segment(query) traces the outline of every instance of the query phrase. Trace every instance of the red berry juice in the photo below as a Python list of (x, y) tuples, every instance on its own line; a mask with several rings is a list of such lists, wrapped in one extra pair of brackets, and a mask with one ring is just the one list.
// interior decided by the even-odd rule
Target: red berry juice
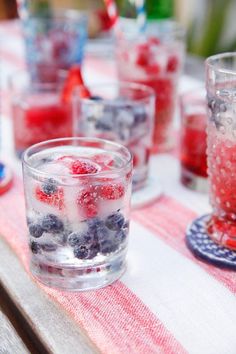
[(29, 95), (23, 99), (14, 99), (12, 106), (12, 112), (14, 136), (15, 148), (17, 155), (20, 156), (25, 149), (29, 146), (42, 141), (57, 138), (72, 136), (72, 117), (70, 104), (61, 102), (59, 95), (55, 93), (44, 93), (36, 92), (38, 93)]

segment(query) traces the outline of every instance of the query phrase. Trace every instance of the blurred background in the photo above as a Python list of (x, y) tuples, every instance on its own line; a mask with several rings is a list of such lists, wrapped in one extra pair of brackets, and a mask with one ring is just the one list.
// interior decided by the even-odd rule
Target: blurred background
[[(187, 48), (189, 53), (203, 58), (213, 54), (225, 51), (234, 51), (236, 48), (236, 28), (235, 24), (236, 0), (146, 0), (146, 6), (149, 19), (160, 17), (158, 18), (164, 18), (173, 17), (185, 25), (187, 32)], [(103, 30), (109, 30), (109, 20), (105, 13), (104, 4), (102, 0), (49, 0), (30, 0), (32, 11), (42, 10), (49, 2), (52, 9), (59, 8), (76, 8), (88, 10), (90, 13), (90, 20), (89, 31), (90, 37), (95, 37)], [(17, 11), (16, 0), (0, 0), (0, 20), (16, 18), (18, 16)], [(116, 0), (119, 10), (120, 15), (127, 17), (135, 17), (134, 0)]]

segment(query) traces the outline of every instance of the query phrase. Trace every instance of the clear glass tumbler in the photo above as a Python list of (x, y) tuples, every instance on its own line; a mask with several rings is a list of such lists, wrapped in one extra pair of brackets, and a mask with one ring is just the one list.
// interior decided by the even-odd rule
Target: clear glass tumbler
[(10, 81), (11, 97), (11, 111), (13, 126), (14, 140), (15, 150), (18, 157), (20, 157), (25, 149), (34, 144), (46, 140), (72, 136), (72, 113), (71, 104), (63, 101), (61, 93), (62, 89), (62, 83), (36, 83), (30, 79), (30, 76), (24, 73), (16, 73)]
[(208, 100), (208, 151), (208, 169), (210, 184), (210, 199), (213, 210), (211, 218), (208, 224), (208, 233), (216, 242), (229, 248), (236, 250), (236, 53), (225, 53), (209, 57), (206, 61), (206, 80)]
[(30, 17), (27, 21), (23, 23), (23, 29), (26, 52), (26, 60), (30, 74), (34, 81), (43, 82), (55, 82), (57, 79), (58, 70), (66, 70), (70, 68), (73, 63), (81, 63), (83, 58), (84, 48), (87, 35), (87, 18), (85, 14), (74, 10), (66, 10), (63, 12), (61, 11), (52, 16), (46, 17)]
[(119, 144), (100, 139), (86, 138), (67, 138), (48, 141), (34, 145), (25, 151), (23, 158), (23, 169), (29, 242), (31, 253), (31, 270), (34, 276), (46, 285), (68, 290), (85, 290), (99, 288), (111, 283), (121, 276), (125, 269), (125, 263), (128, 241), (132, 170), (132, 157), (128, 149)]
[(74, 132), (74, 136), (91, 136), (106, 139), (120, 143), (124, 145), (131, 151), (133, 158), (134, 171), (133, 178), (133, 190), (141, 189), (145, 184), (148, 176), (148, 170), (153, 128), (155, 94), (152, 89), (143, 85), (128, 83), (115, 83), (113, 84), (104, 84), (87, 86), (92, 97), (88, 98), (80, 98), (80, 88), (76, 89), (73, 96), (73, 110)]
[(180, 96), (181, 122), (180, 141), (181, 183), (190, 189), (202, 192), (206, 192), (208, 190), (207, 175), (207, 158), (206, 154), (207, 144), (206, 140), (207, 140), (206, 128), (207, 122), (207, 110), (206, 93), (205, 89), (201, 88), (190, 92), (185, 93)]
[(182, 27), (178, 24), (172, 21), (152, 21), (148, 23), (146, 31), (141, 34), (137, 30), (137, 25), (136, 20), (129, 19), (122, 22), (121, 32), (117, 37), (117, 41), (116, 52), (118, 76), (120, 80), (144, 84), (152, 88), (156, 95), (154, 132), (152, 152), (165, 152), (174, 146), (174, 140), (171, 133), (176, 105), (178, 81), (183, 63), (185, 46), (184, 43), (185, 33)]

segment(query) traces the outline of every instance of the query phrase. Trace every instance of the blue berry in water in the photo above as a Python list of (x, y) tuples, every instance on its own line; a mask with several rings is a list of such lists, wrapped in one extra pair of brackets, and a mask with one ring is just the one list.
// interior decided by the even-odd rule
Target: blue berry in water
[(96, 217), (89, 219), (87, 222), (89, 231), (93, 232), (97, 230), (99, 228), (103, 226), (104, 226), (104, 221), (97, 217)]
[(103, 240), (107, 240), (109, 238), (110, 234), (110, 233), (106, 226), (104, 226), (99, 228), (98, 228), (96, 232), (96, 238), (99, 242)]
[(30, 248), (32, 252), (32, 253), (36, 254), (40, 251), (41, 247), (40, 246), (37, 242), (33, 241), (30, 243)]
[(139, 124), (144, 123), (147, 119), (147, 115), (144, 108), (145, 107), (139, 106), (134, 109), (134, 122), (135, 124)]
[(127, 236), (127, 232), (123, 229), (121, 230), (116, 232), (114, 238), (117, 244), (123, 243), (125, 240)]
[(121, 229), (124, 224), (125, 220), (123, 215), (119, 212), (117, 212), (108, 216), (105, 222), (105, 225), (111, 230), (112, 230), (116, 231)]
[(90, 234), (86, 232), (87, 233), (72, 232), (68, 237), (67, 241), (69, 245), (73, 247), (77, 245), (89, 245), (93, 242), (93, 238)]
[(112, 131), (113, 129), (113, 118), (111, 114), (109, 113), (104, 113), (101, 118), (98, 119), (95, 124), (95, 128), (99, 130), (106, 131)]
[(59, 233), (64, 231), (64, 227), (63, 223), (56, 215), (52, 214), (48, 214), (43, 218), (42, 223), (42, 227), (44, 231), (54, 233)]
[(40, 224), (34, 223), (30, 223), (29, 226), (28, 225), (30, 235), (36, 238), (37, 238), (41, 237), (44, 231)]
[(100, 251), (102, 254), (106, 254), (116, 251), (118, 248), (120, 246), (111, 240), (105, 240), (100, 243)]
[(91, 96), (90, 99), (90, 100), (97, 101), (101, 100), (103, 99), (99, 96), (93, 95), (95, 96)]
[(91, 259), (95, 257), (96, 256), (100, 249), (100, 247), (98, 243), (94, 243), (90, 246), (89, 251), (88, 259)]
[(129, 228), (129, 221), (125, 221), (124, 225), (123, 223), (123, 228), (124, 230), (128, 230)]
[(75, 246), (74, 251), (74, 255), (76, 258), (83, 259), (87, 259), (89, 256), (89, 250), (87, 246), (79, 245), (81, 246)]
[(44, 243), (46, 244), (41, 244), (41, 249), (46, 252), (52, 252), (56, 250), (57, 249), (57, 245), (52, 243)]
[(52, 178), (48, 178), (50, 179), (45, 180), (42, 185), (42, 190), (45, 194), (50, 195), (51, 195), (57, 191), (57, 185), (58, 185), (56, 181)]

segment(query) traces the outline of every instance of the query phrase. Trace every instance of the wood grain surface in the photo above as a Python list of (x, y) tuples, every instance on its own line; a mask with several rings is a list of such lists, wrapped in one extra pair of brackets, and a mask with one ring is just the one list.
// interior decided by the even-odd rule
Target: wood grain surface
[[(99, 353), (98, 349), (94, 347), (87, 337), (74, 321), (68, 317), (66, 313), (45, 294), (37, 285), (25, 271), (13, 252), (5, 242), (0, 237), (0, 301), (2, 297), (1, 294), (5, 293), (5, 302), (9, 302), (8, 308), (12, 310), (13, 321), (17, 321), (17, 326), (24, 328), (34, 345), (34, 348), (41, 348), (38, 352), (42, 352), (43, 347), (43, 352), (57, 354), (84, 354)], [(16, 354), (16, 351), (10, 352)]]
[(17, 333), (15, 329), (10, 322), (3, 312), (2, 313), (0, 309), (0, 354), (26, 354), (30, 353)]

